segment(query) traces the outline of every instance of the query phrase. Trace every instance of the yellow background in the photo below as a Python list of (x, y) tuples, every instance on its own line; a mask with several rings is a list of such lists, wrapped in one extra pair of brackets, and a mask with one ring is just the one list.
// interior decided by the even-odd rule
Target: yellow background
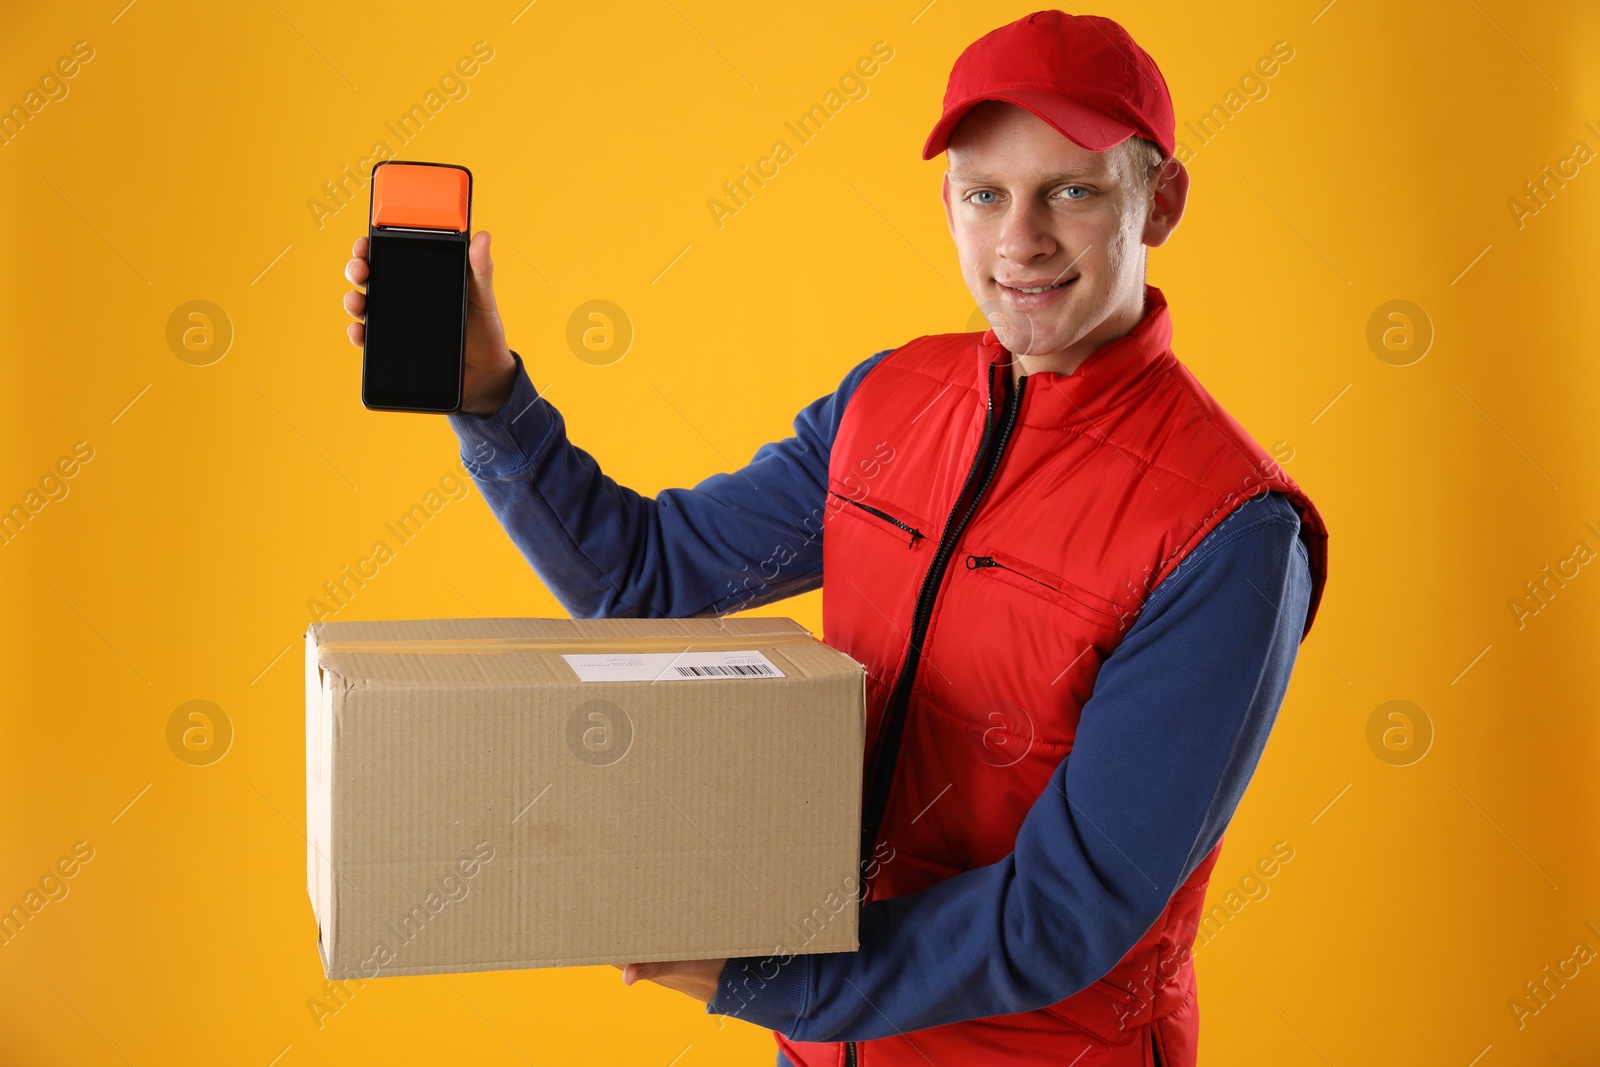
[[(624, 989), (613, 967), (377, 980), (318, 1027), (307, 1001), (324, 994), (305, 882), (301, 644), (310, 599), (456, 466), (456, 441), (443, 417), (366, 412), (359, 404), (359, 351), (345, 341), (342, 266), (364, 224), (366, 198), (317, 224), (307, 202), (352, 165), (480, 39), (494, 55), (399, 156), (467, 164), (476, 175), (475, 222), (494, 232), (498, 293), (512, 342), (606, 472), (647, 494), (738, 466), (869, 352), (966, 326), (972, 314), (937, 198), (942, 161), (919, 161), (953, 59), (966, 44), (1029, 5), (829, 3), (790, 10), (704, 0), (610, 4), (323, 5), (300, 0), (7, 5), (0, 41), (0, 105), (18, 102), (81, 39), (95, 55), (0, 153), (1, 506), (16, 504), (81, 440), (95, 455), (0, 553), (4, 679), (0, 907), (19, 903), (57, 859), (87, 840), (95, 856), (0, 953), (0, 1060), (7, 1064), (619, 1063), (686, 1066), (771, 1063), (771, 1037), (654, 985)], [(1595, 8), (1567, 2), (1314, 0), (1232, 5), (1105, 3), (1163, 67), (1193, 159), (1188, 216), (1149, 274), (1170, 299), (1179, 357), (1311, 493), (1333, 531), (1328, 597), (1211, 882), (1214, 904), (1281, 840), (1295, 855), (1199, 954), (1204, 1064), (1580, 1064), (1600, 1057), (1600, 962), (1591, 962), (1519, 1026), (1507, 1002), (1584, 942), (1599, 951), (1594, 640), (1600, 582), (1585, 566), (1520, 628), (1507, 602), (1600, 527), (1595, 291), (1600, 164), (1589, 162), (1520, 227), (1507, 202), (1581, 140), (1600, 151)], [(475, 493), (446, 505), (337, 618), (562, 614)], [(879, 39), (895, 54), (818, 137), (719, 230), (705, 202), (758, 158)], [(592, 298), (624, 307), (637, 333), (625, 359), (597, 368), (567, 349), (567, 316)], [(221, 706), (236, 732), (225, 758), (200, 768), (176, 759), (165, 732), (174, 708), (198, 698)], [(1367, 346), (1368, 316), (1395, 298), (1422, 307), (1436, 337), (1419, 363), (1393, 367)], [(182, 362), (165, 340), (169, 315), (196, 298), (224, 308), (236, 336), (211, 366)], [(1368, 718), (1396, 698), (1422, 707), (1435, 736), (1421, 761), (1394, 767), (1368, 746)], [(1185, 132), (1282, 40), (1295, 55), (1208, 145)], [(818, 595), (769, 608), (821, 631)]]

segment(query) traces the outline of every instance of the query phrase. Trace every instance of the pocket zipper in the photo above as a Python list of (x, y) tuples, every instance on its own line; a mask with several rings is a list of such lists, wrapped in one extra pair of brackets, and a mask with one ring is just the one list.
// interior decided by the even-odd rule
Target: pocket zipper
[(841, 496), (842, 499), (890, 523), (911, 535), (911, 544), (914, 544), (915, 540), (926, 536), (920, 531), (881, 510), (852, 499)]
[(1018, 575), (1044, 587), (1059, 595), (1067, 596), (1087, 610), (1108, 618), (1117, 619), (1116, 615), (1092, 604), (1069, 589), (1064, 589), (1012, 567), (999, 562), (993, 556), (982, 556), (969, 554), (966, 558), (966, 566), (970, 569), (976, 569), (990, 567), (1001, 569)]
[(1061, 592), (1056, 587), (1014, 568), (1005, 565), (998, 562), (991, 556), (983, 556), (968, 554), (966, 558), (966, 565), (968, 569), (976, 569), (984, 567), (993, 567), (1009, 571), (1042, 585), (1056, 592)]

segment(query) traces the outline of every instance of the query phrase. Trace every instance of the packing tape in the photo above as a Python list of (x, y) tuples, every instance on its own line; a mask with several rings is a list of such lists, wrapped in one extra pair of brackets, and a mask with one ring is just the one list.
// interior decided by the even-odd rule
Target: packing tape
[(816, 642), (816, 638), (804, 631), (773, 634), (728, 635), (711, 637), (611, 637), (607, 636), (542, 638), (454, 638), (354, 641), (329, 641), (318, 645), (318, 662), (323, 666), (323, 656), (339, 653), (364, 654), (496, 654), (534, 652), (549, 652), (583, 654), (643, 652), (727, 651)]

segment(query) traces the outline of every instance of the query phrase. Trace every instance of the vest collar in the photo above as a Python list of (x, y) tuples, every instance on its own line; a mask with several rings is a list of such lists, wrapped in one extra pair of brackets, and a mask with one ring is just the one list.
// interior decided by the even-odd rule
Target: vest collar
[[(1085, 423), (1141, 394), (1152, 383), (1151, 371), (1175, 361), (1170, 351), (1171, 325), (1168, 306), (1161, 289), (1145, 284), (1145, 315), (1129, 333), (1095, 349), (1072, 374), (1045, 371), (1029, 374), (1019, 420), (1028, 426), (1059, 426)], [(977, 382), (980, 397), (989, 395), (987, 380), (991, 366), (999, 363), (1002, 374), (1013, 357), (999, 342), (992, 327), (980, 336)], [(1005, 395), (1006, 382), (997, 374), (996, 408)]]

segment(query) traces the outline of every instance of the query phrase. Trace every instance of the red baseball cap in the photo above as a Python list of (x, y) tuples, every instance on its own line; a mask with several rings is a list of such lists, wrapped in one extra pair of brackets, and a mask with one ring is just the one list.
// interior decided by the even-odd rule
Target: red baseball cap
[(1105, 17), (1044, 9), (992, 31), (965, 48), (950, 72), (941, 118), (925, 143), (921, 158), (930, 159), (946, 149), (951, 131), (972, 108), (984, 100), (1000, 100), (1024, 108), (1085, 149), (1102, 153), (1135, 134), (1155, 142), (1169, 158), (1175, 150), (1175, 117), (1169, 91), (1157, 64), (1116, 21)]

